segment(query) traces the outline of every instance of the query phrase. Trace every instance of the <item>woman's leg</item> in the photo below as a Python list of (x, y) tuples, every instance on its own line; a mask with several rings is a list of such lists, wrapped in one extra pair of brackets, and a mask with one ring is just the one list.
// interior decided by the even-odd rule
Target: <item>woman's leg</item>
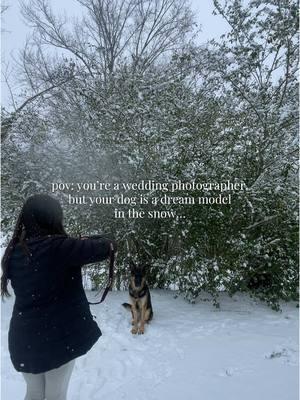
[(40, 374), (23, 373), (23, 376), (26, 382), (27, 386), (27, 390), (26, 395), (24, 400), (44, 400), (45, 398), (45, 374), (42, 373)]
[(66, 400), (69, 381), (75, 364), (75, 359), (64, 365), (56, 369), (51, 370), (45, 373), (45, 396), (47, 400)]

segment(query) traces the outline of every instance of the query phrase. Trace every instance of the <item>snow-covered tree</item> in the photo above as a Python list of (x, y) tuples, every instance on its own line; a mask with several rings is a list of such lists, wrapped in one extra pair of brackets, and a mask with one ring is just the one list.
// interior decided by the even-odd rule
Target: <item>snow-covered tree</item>
[[(117, 288), (126, 282), (126, 260), (130, 252), (150, 266), (148, 279), (152, 286), (165, 287), (174, 284), (191, 299), (204, 290), (213, 294), (216, 306), (218, 290), (224, 289), (230, 292), (245, 290), (264, 299), (276, 309), (279, 298), (290, 299), (296, 296), (298, 279), (297, 256), (297, 117), (297, 14), (295, 2), (274, 0), (252, 0), (245, 5), (240, 1), (214, 1), (215, 11), (228, 21), (230, 31), (217, 40), (198, 46), (190, 39), (196, 32), (191, 13), (184, 0), (126, 1), (79, 0), (86, 12), (82, 20), (72, 26), (54, 14), (46, 0), (35, 0), (23, 6), (24, 15), (34, 28), (34, 36), (22, 53), (23, 100), (12, 114), (3, 114), (7, 123), (3, 148), (3, 171), (4, 223), (9, 231), (14, 220), (15, 211), (26, 196), (40, 190), (50, 191), (50, 182), (107, 181), (131, 182), (146, 179), (160, 182), (189, 181), (201, 182), (236, 181), (245, 183), (247, 190), (233, 193), (233, 206), (205, 205), (162, 205), (160, 209), (184, 215), (185, 219), (114, 219), (114, 205), (67, 205), (67, 193), (59, 195), (65, 209), (67, 227), (72, 234), (110, 232), (119, 240)], [(176, 196), (199, 197), (199, 192), (181, 191)], [(146, 211), (154, 208), (150, 203), (135, 206)], [(160, 191), (152, 191), (151, 196), (162, 196)], [(126, 191), (128, 197), (137, 195), (134, 191)], [(49, 50), (56, 49), (55, 57)]]

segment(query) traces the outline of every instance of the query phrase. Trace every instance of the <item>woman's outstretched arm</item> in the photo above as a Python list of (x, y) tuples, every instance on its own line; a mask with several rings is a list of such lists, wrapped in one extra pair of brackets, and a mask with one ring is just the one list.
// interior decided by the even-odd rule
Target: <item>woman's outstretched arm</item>
[(82, 265), (102, 261), (108, 258), (112, 248), (115, 252), (117, 248), (116, 242), (113, 240), (101, 237), (97, 238), (91, 238), (85, 237), (80, 239), (69, 237), (57, 237), (53, 238), (52, 249), (52, 254), (54, 259), (59, 264), (64, 264), (65, 266)]

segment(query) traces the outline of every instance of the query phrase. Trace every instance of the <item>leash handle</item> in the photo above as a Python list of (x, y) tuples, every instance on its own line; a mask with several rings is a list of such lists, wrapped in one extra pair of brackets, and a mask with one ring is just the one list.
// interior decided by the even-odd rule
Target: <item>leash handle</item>
[(115, 250), (112, 242), (110, 242), (109, 255), (110, 262), (109, 263), (109, 278), (108, 283), (103, 293), (100, 301), (96, 302), (89, 302), (90, 305), (93, 305), (102, 303), (105, 299), (108, 293), (108, 291), (112, 289), (114, 274), (114, 270), (115, 254)]

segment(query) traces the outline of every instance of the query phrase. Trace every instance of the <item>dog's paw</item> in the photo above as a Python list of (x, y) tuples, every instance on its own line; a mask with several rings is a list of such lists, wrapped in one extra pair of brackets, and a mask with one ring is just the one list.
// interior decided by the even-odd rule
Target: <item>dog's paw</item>
[(144, 327), (140, 327), (138, 331), (138, 334), (144, 334)]
[(133, 327), (131, 331), (132, 334), (136, 334), (138, 330), (136, 329), (138, 328)]
[(132, 320), (131, 323), (133, 326), (135, 324), (134, 320)]

